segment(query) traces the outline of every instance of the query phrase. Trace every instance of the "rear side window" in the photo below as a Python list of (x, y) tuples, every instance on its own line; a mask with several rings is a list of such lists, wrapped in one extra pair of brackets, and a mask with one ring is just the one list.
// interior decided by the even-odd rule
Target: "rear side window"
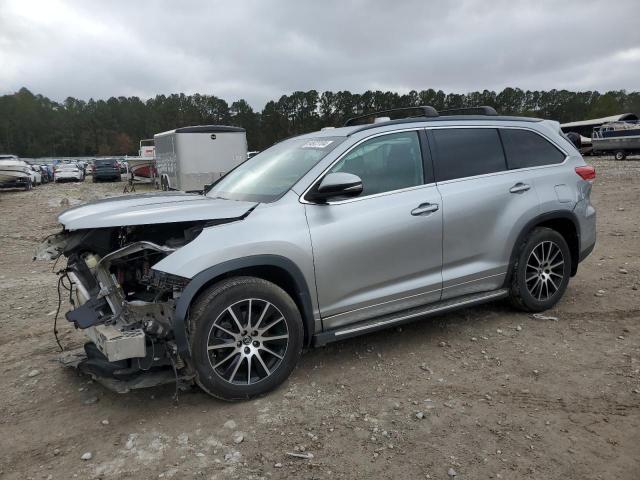
[(541, 136), (533, 132), (525, 130), (509, 129), (501, 129), (500, 131), (507, 159), (508, 169), (516, 169), (563, 163), (566, 155)]
[(435, 129), (431, 131), (434, 138), (436, 181), (443, 181), (497, 172), (506, 170), (506, 164), (503, 151), (497, 129), (485, 128), (454, 128), (450, 129)]

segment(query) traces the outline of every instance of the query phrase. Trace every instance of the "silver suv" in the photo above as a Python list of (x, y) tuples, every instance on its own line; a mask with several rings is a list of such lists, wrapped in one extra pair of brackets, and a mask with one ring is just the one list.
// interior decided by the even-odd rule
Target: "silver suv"
[(382, 329), (431, 315), (508, 297), (518, 309), (535, 313), (550, 308), (561, 298), (579, 264), (592, 250), (596, 241), (595, 211), (589, 200), (595, 172), (561, 132), (556, 121), (498, 116), (490, 107), (439, 115), (432, 107), (418, 107), (418, 116), (389, 120), (374, 114), (348, 121), (345, 127), (328, 129), (284, 140), (238, 166), (203, 194), (163, 193), (121, 197), (72, 208), (58, 216), (64, 231), (48, 239), (37, 254), (42, 258), (67, 257), (66, 266), (60, 269), (59, 288), (66, 288), (76, 305), (65, 317), (91, 338), (82, 351), (68, 355), (80, 369), (117, 391), (175, 381), (181, 387), (195, 382), (209, 394), (226, 400), (244, 399), (269, 391), (285, 380), (297, 364), (303, 349)]

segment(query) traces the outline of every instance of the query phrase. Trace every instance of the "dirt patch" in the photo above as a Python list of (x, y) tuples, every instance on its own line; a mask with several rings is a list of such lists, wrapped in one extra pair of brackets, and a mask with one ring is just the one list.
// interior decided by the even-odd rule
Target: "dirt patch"
[[(0, 191), (1, 220), (0, 319), (0, 477), (9, 479), (136, 478), (420, 478), (447, 479), (455, 472), (456, 478), (609, 479), (636, 479), (640, 477), (640, 193), (640, 160), (619, 162), (590, 158), (598, 172), (593, 201), (598, 209), (598, 244), (593, 254), (581, 265), (563, 300), (542, 320), (513, 310), (506, 304), (496, 303), (422, 321), (397, 329), (349, 340), (307, 352), (289, 380), (272, 394), (252, 401), (232, 404), (216, 401), (197, 390), (183, 394), (174, 406), (172, 386), (117, 395), (57, 364), (52, 324), (57, 302), (53, 264), (30, 261), (37, 241), (58, 229), (55, 216), (64, 206), (120, 193), (124, 184), (92, 183), (45, 185), (30, 192)], [(62, 343), (69, 348), (82, 345), (83, 336), (61, 320)]]

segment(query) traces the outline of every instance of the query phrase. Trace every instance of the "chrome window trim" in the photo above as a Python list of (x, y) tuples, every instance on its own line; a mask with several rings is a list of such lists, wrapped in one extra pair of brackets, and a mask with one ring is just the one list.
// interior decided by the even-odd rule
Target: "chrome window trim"
[[(529, 131), (540, 136), (549, 142), (561, 152), (565, 155), (563, 162), (554, 164), (544, 165), (514, 169), (510, 169), (478, 175), (453, 179), (440, 182), (435, 181), (430, 183), (365, 196), (330, 202), (322, 205), (337, 205), (354, 202), (417, 189), (441, 184), (443, 185), (468, 180), (486, 178), (486, 177), (507, 174), (513, 172), (523, 172), (545, 168), (565, 166), (571, 157), (571, 155), (555, 141), (543, 133), (527, 126), (502, 125), (427, 125), (429, 126), (412, 127), (375, 133), (361, 139), (344, 152), (314, 179), (299, 197), (299, 202), (304, 204), (313, 205), (320, 205), (317, 203), (309, 201), (304, 198), (317, 182), (321, 178), (337, 163), (345, 156), (362, 143), (369, 140), (380, 136), (398, 133), (424, 130), (459, 129), (481, 128), (494, 129), (512, 129)], [(504, 152), (506, 161), (506, 152)]]
[[(539, 166), (511, 169), (472, 176), (457, 178), (438, 182), (436, 179), (436, 185), (443, 185), (470, 180), (480, 179), (495, 176), (507, 174), (514, 172), (523, 172), (540, 169), (553, 167), (557, 167), (566, 165), (571, 156), (554, 141), (542, 133), (534, 129), (526, 127), (518, 126), (468, 125), (460, 126), (441, 126), (425, 127), (425, 130), (447, 129), (458, 128), (482, 128), (527, 130), (536, 134), (548, 141), (562, 153), (565, 155), (563, 162)], [(508, 161), (506, 157), (506, 152), (504, 152), (505, 156), (505, 161)]]

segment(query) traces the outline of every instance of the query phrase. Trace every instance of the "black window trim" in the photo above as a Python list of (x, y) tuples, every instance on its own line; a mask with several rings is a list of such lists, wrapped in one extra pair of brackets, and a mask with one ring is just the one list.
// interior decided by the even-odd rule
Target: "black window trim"
[[(304, 191), (299, 198), (300, 203), (313, 205), (317, 205), (317, 202), (310, 201), (306, 197), (311, 190), (318, 185), (323, 178), (333, 167), (336, 164), (360, 145), (365, 142), (381, 136), (400, 133), (413, 132), (417, 134), (422, 155), (423, 165), (423, 184), (364, 196), (360, 196), (347, 199), (327, 202), (323, 205), (336, 205), (370, 199), (422, 188), (435, 185), (435, 174), (431, 160), (430, 151), (425, 158), (426, 151), (424, 141), (424, 126), (410, 128), (384, 131), (362, 138), (337, 157), (334, 161), (318, 175)], [(427, 179), (432, 180), (427, 184)]]
[[(522, 126), (507, 125), (455, 125), (439, 126), (434, 126), (424, 127), (427, 137), (429, 145), (435, 145), (435, 141), (431, 132), (432, 130), (469, 128), (500, 129), (507, 128), (517, 130), (526, 130), (537, 134), (548, 141), (562, 153), (565, 155), (563, 162), (555, 164), (527, 167), (509, 170), (507, 165), (507, 170), (471, 176), (441, 181), (433, 181), (437, 184), (444, 184), (481, 178), (491, 176), (506, 174), (517, 171), (525, 171), (544, 168), (555, 167), (565, 165), (571, 155), (556, 142), (540, 131)], [(435, 173), (435, 158), (436, 154), (430, 149), (433, 161), (434, 175)], [(505, 162), (507, 162), (506, 155), (503, 148)]]

